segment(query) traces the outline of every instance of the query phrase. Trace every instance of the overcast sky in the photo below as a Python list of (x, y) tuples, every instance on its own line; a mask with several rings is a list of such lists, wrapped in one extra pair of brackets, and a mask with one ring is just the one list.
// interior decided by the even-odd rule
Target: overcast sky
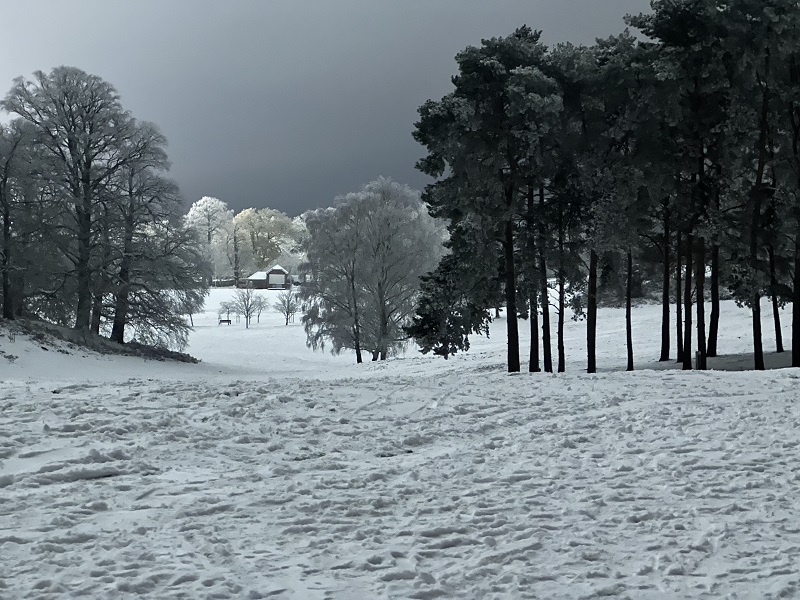
[(546, 44), (566, 41), (583, 44), (624, 30), (623, 15), (649, 10), (649, 0), (72, 0), (26, 0), (3, 3), (0, 42), (0, 89), (4, 96), (14, 77), (64, 64), (79, 67), (114, 84), (125, 106), (136, 118), (157, 123), (168, 138), (172, 172), (189, 204), (204, 195), (217, 196), (234, 209), (269, 206), (296, 215), (306, 209), (330, 204), (335, 196), (355, 190), (381, 174), (421, 189), (429, 180), (414, 170), (414, 162), (425, 154), (411, 136), (419, 104), (449, 92), (455, 54), (468, 45), (479, 45), (482, 38), (507, 35), (523, 23), (542, 31)]

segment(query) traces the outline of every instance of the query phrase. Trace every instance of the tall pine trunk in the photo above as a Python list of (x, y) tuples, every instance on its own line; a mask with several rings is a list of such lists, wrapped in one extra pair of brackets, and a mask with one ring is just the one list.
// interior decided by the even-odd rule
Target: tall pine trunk
[(558, 258), (559, 262), (558, 271), (558, 310), (557, 343), (558, 361), (557, 370), (559, 373), (565, 371), (564, 322), (565, 316), (565, 262), (564, 250), (565, 238), (563, 208), (560, 198), (558, 204)]
[(539, 265), (540, 291), (542, 315), (542, 338), (544, 371), (552, 374), (552, 356), (550, 327), (549, 294), (547, 282), (547, 269), (545, 251), (545, 230), (544, 221), (545, 195), (544, 186), (542, 185), (539, 190), (539, 203), (540, 207), (539, 230), (539, 242), (538, 246), (539, 254)]
[(597, 287), (598, 255), (593, 247), (590, 252), (587, 309), (587, 373), (596, 373), (596, 341), (597, 319)]
[(768, 246), (770, 277), (770, 290), (773, 312), (773, 318), (775, 330), (776, 348), (777, 353), (784, 353), (782, 335), (780, 313), (780, 308), (778, 296), (778, 288), (775, 263), (774, 247)]
[[(800, 367), (800, 232), (795, 231), (794, 261), (794, 274), (792, 296), (793, 300), (792, 317), (792, 367)], [(792, 150), (796, 180), (795, 183), (797, 190), (800, 190), (800, 107), (795, 101), (789, 101), (789, 114), (792, 130)], [(798, 65), (797, 54), (793, 54), (790, 59), (789, 64), (790, 83), (794, 86), (800, 85), (800, 66)], [(800, 209), (795, 206), (795, 227), (800, 223)]]
[(505, 294), (507, 313), (507, 336), (508, 372), (520, 372), (520, 364), (519, 339), (516, 300), (516, 280), (514, 254), (514, 232), (513, 221), (510, 216), (505, 222), (505, 237), (503, 245), (505, 258)]
[(765, 365), (763, 351), (762, 331), (761, 322), (761, 296), (759, 292), (755, 292), (753, 296), (752, 305), (752, 328), (754, 348), (754, 370), (765, 370)]
[(539, 341), (539, 336), (538, 301), (535, 289), (531, 294), (529, 299), (530, 323), (530, 345), (529, 368), (529, 372), (540, 372)]
[(719, 259), (719, 245), (713, 244), (711, 251), (711, 279), (710, 283), (711, 289), (711, 308), (708, 339), (706, 355), (709, 357), (717, 357), (718, 345), (717, 347), (720, 312), (719, 275), (720, 266)]
[(692, 267), (693, 241), (693, 236), (691, 233), (686, 235), (686, 263), (684, 293), (684, 325), (683, 370), (690, 370), (693, 368), (692, 363)]
[(535, 264), (537, 259), (534, 223), (534, 204), (535, 188), (533, 182), (528, 185), (527, 196), (526, 216), (528, 261), (524, 263), (529, 266), (528, 278), (529, 282), (529, 299), (530, 333), (529, 372), (540, 372), (539, 340), (538, 297), (538, 285), (536, 281), (536, 273)]
[(558, 359), (557, 371), (560, 373), (565, 371), (565, 354), (564, 331), (565, 296), (565, 282), (563, 272), (559, 278), (559, 297), (558, 320), (557, 345)]
[(752, 322), (754, 354), (754, 369), (759, 370), (765, 370), (761, 322), (761, 291), (758, 286), (758, 275), (759, 269), (758, 258), (761, 211), (764, 188), (764, 176), (768, 154), (768, 125), (770, 98), (771, 92), (768, 84), (770, 73), (770, 51), (768, 46), (765, 50), (764, 69), (764, 81), (761, 100), (761, 108), (759, 120), (758, 159), (755, 180), (752, 191), (752, 201), (753, 207), (750, 232), (750, 261), (751, 273), (755, 290), (752, 297)]
[(670, 235), (669, 220), (670, 216), (669, 209), (665, 202), (664, 209), (664, 218), (663, 225), (664, 229), (663, 256), (662, 306), (661, 351), (659, 361), (670, 361), (670, 340), (671, 336), (670, 327), (670, 282), (671, 278), (670, 259)]
[(792, 326), (792, 367), (800, 367), (800, 232), (797, 232), (795, 238), (794, 261), (793, 301)]
[(682, 295), (682, 262), (681, 258), (682, 254), (681, 241), (681, 234), (678, 230), (676, 237), (676, 270), (675, 274), (676, 282), (676, 344), (677, 355), (676, 360), (679, 364), (683, 362), (684, 348), (683, 332)]
[(633, 266), (632, 251), (629, 246), (627, 253), (627, 272), (626, 295), (626, 335), (627, 357), (627, 371), (634, 371), (633, 343), (632, 338), (632, 307), (631, 303), (633, 272)]
[(706, 349), (705, 310), (705, 238), (699, 237), (697, 241), (696, 280), (696, 284), (697, 296), (696, 301), (697, 323), (697, 364), (695, 365), (698, 370), (707, 370)]

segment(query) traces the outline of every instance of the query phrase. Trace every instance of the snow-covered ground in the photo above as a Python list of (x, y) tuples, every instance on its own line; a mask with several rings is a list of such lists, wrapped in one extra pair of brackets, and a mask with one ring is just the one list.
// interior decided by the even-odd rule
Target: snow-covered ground
[[(567, 322), (567, 374), (505, 374), (505, 320), (495, 322), (490, 339), (475, 338), (472, 351), (445, 361), (413, 352), (382, 363), (355, 365), (352, 355), (334, 356), (308, 350), (300, 321), (286, 326), (273, 310), (251, 327), (218, 325), (216, 309), (231, 291), (213, 290), (204, 314), (196, 316), (189, 352), (203, 360), (196, 365), (99, 356), (0, 335), (0, 598), (277, 598), (333, 600), (393, 598), (800, 598), (800, 371), (785, 368), (762, 373), (719, 371), (684, 373), (658, 364), (660, 307), (645, 306), (635, 309), (636, 373), (625, 373), (624, 311), (601, 309), (598, 337), (600, 375), (584, 374), (584, 323)], [(720, 351), (734, 355), (749, 352), (749, 313), (724, 303)], [(710, 363), (712, 367), (734, 369), (749, 359), (736, 356)], [(783, 338), (791, 344), (787, 309)], [(771, 317), (765, 313), (766, 338), (772, 333)], [(772, 355), (769, 362), (779, 366), (788, 358)]]

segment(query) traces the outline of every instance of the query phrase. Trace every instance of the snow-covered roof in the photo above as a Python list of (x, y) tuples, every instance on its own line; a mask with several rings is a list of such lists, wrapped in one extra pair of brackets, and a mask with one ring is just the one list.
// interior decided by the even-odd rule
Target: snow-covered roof
[(264, 280), (268, 278), (268, 274), (278, 271), (288, 275), (288, 271), (279, 265), (275, 264), (269, 271), (259, 271), (254, 273), (247, 278), (249, 280)]

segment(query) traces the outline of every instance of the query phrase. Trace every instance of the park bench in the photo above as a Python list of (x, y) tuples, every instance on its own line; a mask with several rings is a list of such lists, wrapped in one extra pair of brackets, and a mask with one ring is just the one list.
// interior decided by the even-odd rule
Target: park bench
[(232, 323), (231, 319), (224, 319), (220, 318), (218, 324), (218, 326), (222, 324), (232, 325), (230, 324)]

